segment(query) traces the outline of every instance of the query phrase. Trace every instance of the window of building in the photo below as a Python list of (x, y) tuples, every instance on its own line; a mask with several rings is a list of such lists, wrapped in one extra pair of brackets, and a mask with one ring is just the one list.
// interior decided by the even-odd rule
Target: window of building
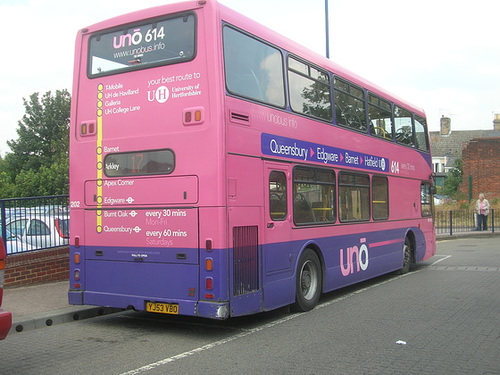
[(290, 105), (293, 111), (299, 113), (328, 121), (332, 121), (332, 107), (330, 91), (330, 80), (327, 72), (316, 68), (309, 64), (298, 60), (292, 57), (288, 57), (288, 64), (289, 90), (290, 101)]
[(339, 175), (339, 218), (341, 222), (358, 221), (366, 221), (370, 220), (370, 181), (368, 175), (345, 172), (341, 172)]
[(314, 224), (333, 223), (336, 219), (336, 215), (335, 196), (336, 192), (335, 185), (335, 173), (330, 170), (314, 168), (300, 167), (295, 167), (293, 175), (294, 210), (293, 215), (295, 224)]

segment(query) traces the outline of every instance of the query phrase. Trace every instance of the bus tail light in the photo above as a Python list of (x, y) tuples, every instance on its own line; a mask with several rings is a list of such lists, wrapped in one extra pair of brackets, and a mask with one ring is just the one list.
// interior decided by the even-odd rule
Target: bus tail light
[(206, 239), (206, 251), (212, 251), (213, 246), (212, 243), (212, 239)]
[(80, 126), (80, 136), (91, 136), (96, 134), (96, 127), (95, 122), (83, 122)]
[(80, 269), (79, 271), (78, 269), (74, 271), (74, 279), (77, 281), (81, 280), (80, 279)]
[(74, 263), (76, 264), (80, 264), (80, 253), (76, 252), (74, 254)]
[(213, 267), (213, 259), (211, 258), (206, 258), (206, 270), (208, 271), (212, 271)]
[(213, 278), (209, 277), (207, 277), (206, 280), (206, 289), (208, 290), (212, 290), (213, 288)]
[(204, 121), (204, 108), (202, 107), (195, 107), (193, 108), (188, 108), (184, 109), (183, 114), (183, 123), (185, 126), (198, 125), (202, 124)]

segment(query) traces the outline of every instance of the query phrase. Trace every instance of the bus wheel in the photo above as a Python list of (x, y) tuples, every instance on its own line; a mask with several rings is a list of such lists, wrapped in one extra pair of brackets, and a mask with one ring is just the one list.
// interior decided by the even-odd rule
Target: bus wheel
[(410, 239), (406, 236), (405, 242), (403, 246), (403, 266), (398, 272), (398, 274), (404, 274), (408, 272), (409, 272), (411, 264), (412, 256), (412, 248)]
[(315, 252), (310, 249), (306, 249), (301, 256), (299, 260), (296, 279), (296, 300), (292, 310), (303, 312), (312, 310), (318, 303), (321, 292), (321, 269), (319, 260)]

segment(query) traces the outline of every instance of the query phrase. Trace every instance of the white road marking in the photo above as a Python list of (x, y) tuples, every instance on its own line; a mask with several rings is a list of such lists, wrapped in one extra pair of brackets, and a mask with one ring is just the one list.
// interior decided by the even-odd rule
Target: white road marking
[[(308, 313), (295, 313), (286, 317), (259, 327), (247, 330), (230, 337), (220, 340), (214, 342), (159, 361), (151, 363), (141, 367), (121, 374), (122, 375), (134, 375), (146, 372), (156, 368), (160, 366), (165, 365), (201, 352), (209, 350), (218, 346), (226, 344), (233, 341), (276, 326), (301, 316)], [(316, 306), (315, 310), (321, 309), (342, 301), (361, 293), (385, 284), (399, 279), (399, 278), (418, 273), (425, 269), (425, 268), (419, 270), (413, 271), (369, 286), (355, 291), (346, 295)], [(452, 256), (447, 256), (447, 257), (432, 264), (435, 264)]]
[(430, 266), (433, 266), (443, 261), (452, 257), (451, 255), (446, 255), (448, 256), (445, 256), (441, 259), (439, 259), (431, 264)]

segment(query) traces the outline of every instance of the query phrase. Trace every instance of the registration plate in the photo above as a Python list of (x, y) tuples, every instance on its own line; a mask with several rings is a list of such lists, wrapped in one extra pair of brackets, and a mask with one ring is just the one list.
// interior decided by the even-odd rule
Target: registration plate
[(157, 302), (146, 302), (146, 311), (149, 312), (168, 314), (173, 314), (177, 315), (179, 311), (179, 309), (178, 304), (161, 303)]

